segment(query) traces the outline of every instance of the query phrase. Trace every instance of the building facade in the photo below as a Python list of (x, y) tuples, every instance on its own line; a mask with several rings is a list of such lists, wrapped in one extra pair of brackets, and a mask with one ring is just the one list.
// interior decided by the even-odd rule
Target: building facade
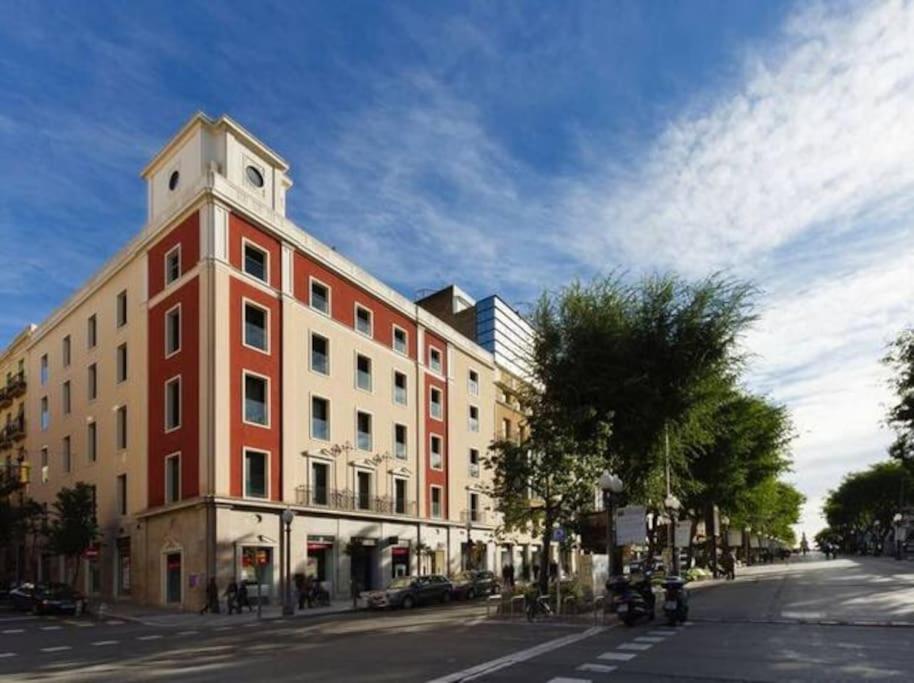
[[(486, 495), (487, 473), (480, 463), (496, 431), (499, 369), (495, 354), (421, 306), (411, 302), (285, 218), (285, 200), (292, 183), (284, 160), (229, 118), (212, 119), (198, 113), (142, 171), (147, 184), (148, 220), (138, 234), (66, 303), (4, 353), (2, 370), (21, 371), (29, 386), (2, 410), (22, 422), (24, 434), (10, 432), (32, 467), (29, 496), (50, 504), (61, 487), (83, 482), (93, 485), (102, 538), (83, 561), (85, 589), (91, 595), (195, 609), (202, 605), (208, 579), (250, 581), (270, 599), (277, 598), (282, 511), (292, 509), (290, 553), (292, 572), (316, 575), (334, 598), (348, 598), (351, 591), (382, 587), (393, 576), (423, 572), (451, 573), (469, 565), (498, 568), (497, 519)], [(73, 568), (45, 553), (35, 571), (40, 579), (63, 579)]]

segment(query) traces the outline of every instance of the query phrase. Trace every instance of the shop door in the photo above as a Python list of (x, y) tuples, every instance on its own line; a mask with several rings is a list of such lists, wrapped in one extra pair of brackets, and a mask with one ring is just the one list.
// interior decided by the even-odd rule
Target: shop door
[(181, 602), (181, 588), (182, 590), (181, 574), (182, 558), (181, 553), (168, 553), (166, 556), (166, 602), (170, 604)]
[(409, 575), (409, 564), (410, 556), (408, 547), (393, 547), (391, 550), (392, 558), (392, 577), (394, 578)]
[(356, 582), (358, 591), (373, 590), (372, 577), (372, 552), (375, 548), (368, 546), (356, 546), (352, 549), (351, 560), (351, 578)]

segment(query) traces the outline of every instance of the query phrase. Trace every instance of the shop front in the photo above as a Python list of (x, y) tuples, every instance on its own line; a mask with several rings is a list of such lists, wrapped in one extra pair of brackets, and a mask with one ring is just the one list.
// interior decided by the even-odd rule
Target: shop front
[(397, 545), (391, 547), (391, 578), (408, 576), (410, 572), (410, 547), (407, 545)]
[(257, 604), (258, 600), (263, 604), (269, 604), (273, 598), (274, 580), (274, 550), (273, 546), (253, 545), (241, 545), (240, 550), (240, 564), (239, 579), (246, 585), (249, 601), (253, 604)]
[(331, 536), (315, 535), (307, 535), (307, 557), (305, 573), (320, 583), (330, 596), (335, 593), (335, 560), (334, 556), (335, 538)]
[(116, 576), (116, 596), (130, 596), (130, 590), (131, 549), (131, 538), (127, 536), (125, 537), (118, 537), (116, 545), (117, 549), (115, 570)]

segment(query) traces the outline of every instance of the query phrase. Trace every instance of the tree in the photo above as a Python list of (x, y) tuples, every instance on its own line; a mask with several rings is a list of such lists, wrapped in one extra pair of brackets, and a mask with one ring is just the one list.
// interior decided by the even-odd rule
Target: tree
[(756, 486), (748, 490), (739, 498), (733, 518), (736, 523), (744, 527), (750, 527), (755, 531), (784, 541), (791, 545), (795, 544), (797, 538), (792, 526), (798, 523), (802, 507), (806, 497), (793, 486), (774, 477), (768, 477)]
[[(94, 487), (83, 482), (79, 482), (72, 488), (65, 487), (58, 491), (56, 500), (53, 504), (54, 514), (49, 527), (49, 546), (52, 551), (69, 558), (78, 560), (100, 535), (96, 517)], [(80, 563), (76, 560), (72, 582), (74, 586), (78, 577)]]
[(894, 458), (914, 468), (914, 328), (904, 330), (891, 345), (889, 352), (882, 361), (891, 368), (894, 374), (890, 381), (890, 385), (897, 397), (897, 403), (890, 408), (888, 415), (888, 423), (896, 432), (896, 438), (889, 448), (889, 454)]
[[(22, 476), (21, 465), (9, 464), (0, 471), (0, 547), (11, 549), (18, 548), (20, 543), (25, 543), (28, 534), (40, 535), (42, 528), (39, 523), (43, 510), (41, 505), (25, 495), (25, 482)], [(17, 560), (17, 567), (22, 568), (21, 560)]]

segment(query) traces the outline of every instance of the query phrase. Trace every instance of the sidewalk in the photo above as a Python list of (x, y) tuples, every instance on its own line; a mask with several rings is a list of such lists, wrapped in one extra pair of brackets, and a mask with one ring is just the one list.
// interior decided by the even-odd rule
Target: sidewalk
[[(218, 614), (198, 614), (200, 612), (182, 611), (125, 603), (101, 603), (90, 606), (90, 612), (99, 619), (129, 621), (149, 626), (164, 627), (197, 628), (220, 627), (258, 622), (257, 610), (229, 615), (224, 610), (224, 605), (219, 605), (223, 611)], [(340, 601), (325, 607), (317, 607), (301, 610), (296, 609), (293, 615), (283, 617), (281, 605), (265, 605), (262, 609), (260, 620), (302, 620), (330, 615), (351, 613), (365, 610), (362, 606), (353, 609), (352, 603)]]

